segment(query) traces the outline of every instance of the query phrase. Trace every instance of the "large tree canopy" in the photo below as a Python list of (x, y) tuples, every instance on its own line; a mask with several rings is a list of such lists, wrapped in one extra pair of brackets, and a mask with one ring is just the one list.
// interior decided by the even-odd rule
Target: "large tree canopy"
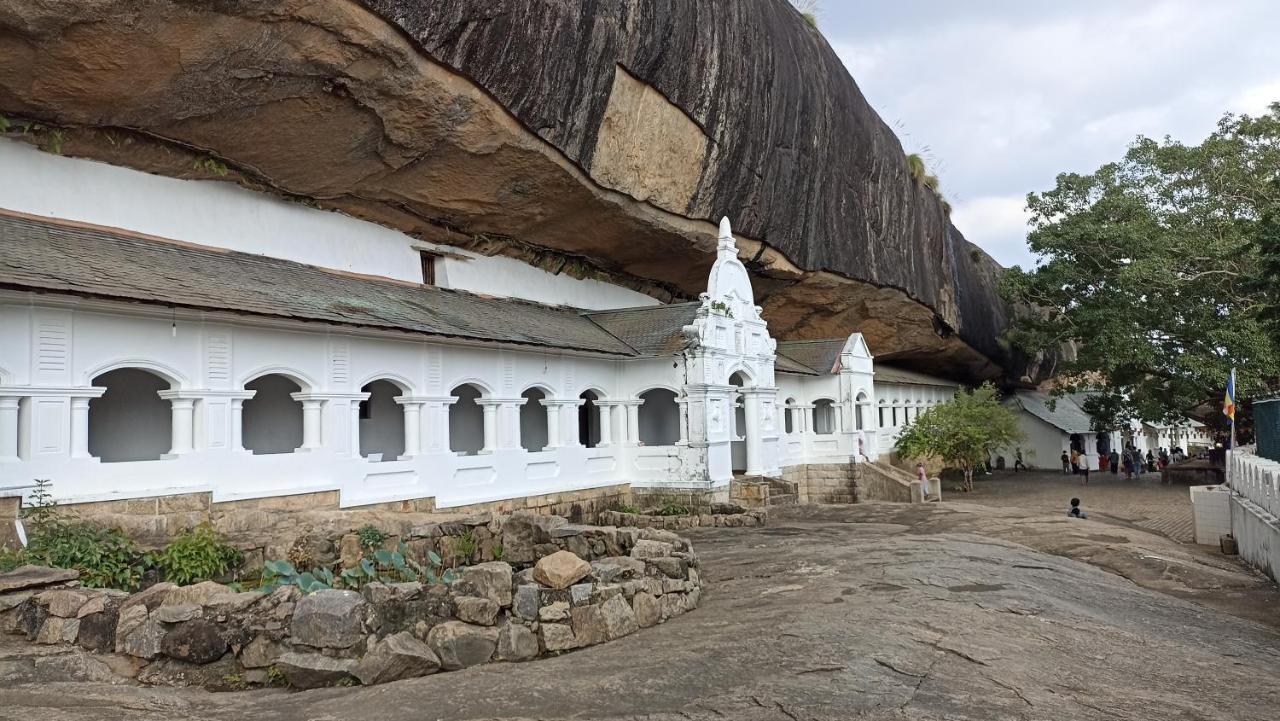
[(1267, 325), (1268, 303), (1276, 300), (1276, 276), (1266, 271), (1266, 260), (1280, 265), (1276, 223), (1280, 192), (1280, 105), (1261, 117), (1225, 115), (1212, 135), (1198, 146), (1139, 137), (1121, 161), (1104, 166), (1091, 175), (1061, 174), (1053, 191), (1027, 196), (1032, 228), (1027, 242), (1043, 261), (1030, 272), (1015, 268), (1003, 279), (1007, 297), (1036, 309), (1014, 325), (1010, 340), (1030, 352), (1066, 352), (1058, 370), (1067, 387), (1100, 389), (1088, 409), (1106, 423), (1125, 416), (1154, 421), (1171, 419), (1221, 396), (1231, 367), (1238, 367), (1238, 392), (1248, 397), (1275, 384), (1280, 356), (1276, 333)]

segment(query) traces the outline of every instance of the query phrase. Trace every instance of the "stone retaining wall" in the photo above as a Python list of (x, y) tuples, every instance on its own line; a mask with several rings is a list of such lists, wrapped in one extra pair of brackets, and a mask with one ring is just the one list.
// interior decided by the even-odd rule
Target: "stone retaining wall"
[(767, 522), (767, 512), (761, 509), (741, 509), (739, 513), (701, 513), (671, 516), (615, 511), (604, 511), (599, 514), (598, 522), (604, 525), (623, 527), (654, 528), (669, 530), (676, 530), (697, 527), (750, 527), (765, 526)]
[(859, 488), (854, 464), (838, 463), (836, 464), (810, 464), (787, 467), (783, 469), (783, 479), (796, 484), (800, 503), (856, 503), (859, 499)]
[(306, 595), (293, 585), (268, 593), (241, 591), (211, 581), (181, 588), (165, 582), (136, 593), (79, 588), (74, 571), (28, 567), (0, 576), (0, 630), (46, 644), (75, 644), (111, 659), (110, 668), (145, 683), (233, 688), (282, 682), (298, 688), (357, 683), (376, 684), (495, 661), (526, 661), (620, 638), (696, 608), (702, 589), (697, 557), (688, 541), (666, 530), (576, 525), (556, 516), (524, 514), (425, 526), (405, 541), (411, 553), (425, 555), (426, 549), (447, 549), (462, 534), (483, 528), (491, 539), (500, 539), (504, 559), (467, 566), (453, 584), (369, 583), (360, 590), (322, 590)]

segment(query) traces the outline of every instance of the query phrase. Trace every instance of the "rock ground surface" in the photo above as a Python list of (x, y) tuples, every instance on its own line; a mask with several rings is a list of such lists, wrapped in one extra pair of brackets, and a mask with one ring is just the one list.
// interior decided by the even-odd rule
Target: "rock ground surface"
[(606, 645), (528, 664), (495, 664), (372, 688), (337, 688), (295, 694), (274, 690), (224, 694), (115, 684), (99, 658), (64, 648), (31, 646), (13, 638), (0, 639), (0, 717), (24, 719), (211, 719), (252, 717), (266, 721), (360, 718), (374, 712), (379, 719), (677, 719), (1218, 719), (1234, 721), (1277, 718), (1280, 708), (1280, 590), (1230, 559), (1138, 529), (1023, 510), (950, 502), (941, 506), (868, 505), (785, 508), (770, 515), (770, 528), (691, 530), (709, 584), (697, 611)]

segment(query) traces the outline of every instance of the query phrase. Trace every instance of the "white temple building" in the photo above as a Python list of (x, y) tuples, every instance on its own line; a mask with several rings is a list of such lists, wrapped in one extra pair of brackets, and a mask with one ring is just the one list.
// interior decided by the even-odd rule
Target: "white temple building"
[(553, 274), (515, 260), (433, 246), (388, 228), (216, 182), (179, 180), (43, 153), (15, 142), (0, 142), (0, 163), (13, 181), (0, 188), (0, 496), (28, 493), (35, 479), (49, 479), (59, 501), (87, 502), (208, 493), (218, 502), (336, 490), (344, 507), (430, 497), (438, 509), (610, 486), (701, 491), (724, 498), (735, 476), (775, 477), (799, 465), (873, 461), (888, 449), (898, 431), (926, 408), (949, 400), (958, 384), (902, 370), (877, 368), (860, 334), (824, 341), (777, 343), (762, 318), (727, 219), (720, 224), (716, 258), (700, 301), (666, 304), (629, 288)]

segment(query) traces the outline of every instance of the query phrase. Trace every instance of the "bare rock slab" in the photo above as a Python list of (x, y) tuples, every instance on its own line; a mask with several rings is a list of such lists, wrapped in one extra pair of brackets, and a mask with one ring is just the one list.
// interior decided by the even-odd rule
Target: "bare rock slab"
[(80, 575), (79, 571), (68, 569), (61, 569), (30, 565), (24, 565), (4, 574), (0, 574), (0, 593), (4, 593), (31, 588), (38, 588), (66, 582), (77, 579)]
[(402, 632), (388, 636), (377, 643), (361, 660), (353, 673), (364, 685), (371, 685), (385, 683), (428, 675), (437, 672), (441, 666), (440, 659), (431, 648), (408, 632)]
[(575, 554), (567, 551), (558, 551), (540, 559), (535, 566), (533, 576), (538, 583), (556, 590), (566, 589), (591, 573), (591, 565)]

